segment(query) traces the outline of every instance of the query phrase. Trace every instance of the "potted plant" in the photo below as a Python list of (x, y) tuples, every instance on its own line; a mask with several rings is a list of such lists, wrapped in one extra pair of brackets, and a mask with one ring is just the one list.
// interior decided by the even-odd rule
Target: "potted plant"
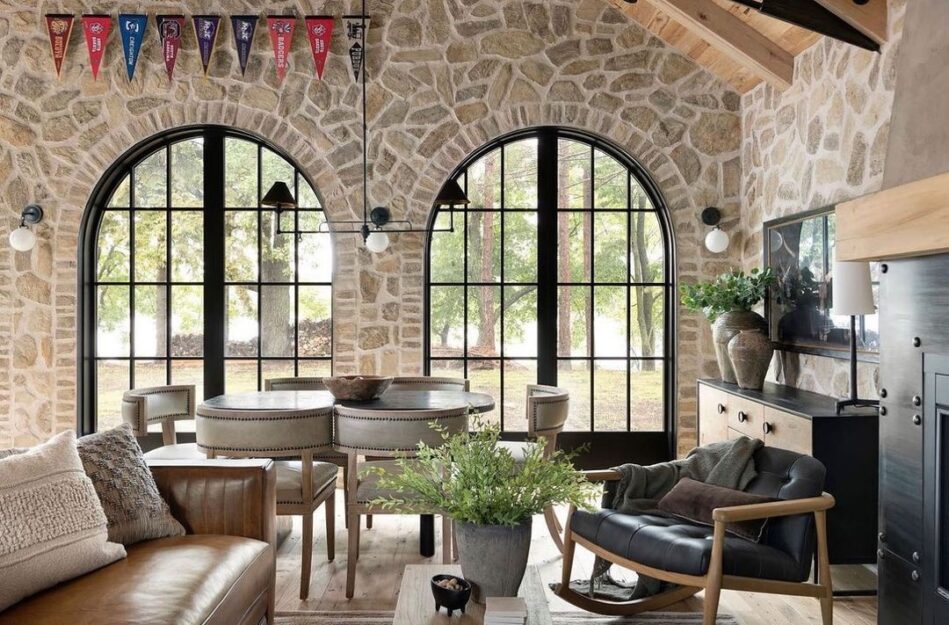
[(399, 495), (377, 500), (373, 504), (402, 509), (440, 510), (454, 520), (463, 577), (473, 584), (473, 598), (482, 604), (487, 596), (516, 596), (526, 568), (530, 543), (532, 517), (549, 505), (568, 504), (588, 508), (600, 490), (573, 467), (572, 454), (559, 451), (545, 458), (543, 442), (528, 444), (523, 460), (516, 460), (508, 450), (498, 446), (500, 431), (497, 426), (487, 425), (478, 417), (472, 417), (473, 432), (448, 436), (443, 432), (443, 444), (435, 448), (420, 443), (416, 457), (396, 460), (400, 471), (388, 473), (383, 469), (372, 470), (379, 476), (379, 486)]
[(715, 350), (722, 378), (725, 382), (734, 383), (738, 381), (728, 350), (729, 342), (742, 331), (756, 331), (767, 337), (768, 333), (767, 322), (762, 316), (752, 310), (764, 297), (774, 278), (771, 268), (760, 269), (756, 268), (747, 273), (737, 269), (721, 274), (711, 282), (681, 286), (682, 304), (690, 310), (702, 312), (712, 325)]

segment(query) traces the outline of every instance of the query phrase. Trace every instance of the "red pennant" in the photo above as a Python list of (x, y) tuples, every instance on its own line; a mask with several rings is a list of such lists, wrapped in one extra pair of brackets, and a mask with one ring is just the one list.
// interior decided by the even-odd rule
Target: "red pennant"
[(61, 14), (47, 14), (45, 18), (50, 42), (50, 46), (56, 72), (58, 77), (60, 76), (62, 64), (68, 50), (68, 45), (73, 25), (74, 16)]
[(325, 67), (326, 60), (330, 49), (334, 20), (332, 16), (309, 16), (305, 18), (306, 30), (310, 45), (316, 72), (319, 79), (322, 79)]
[(94, 79), (97, 79), (98, 74), (105, 50), (111, 28), (111, 17), (106, 15), (84, 15), (82, 18), (82, 24), (89, 56), (90, 64)]
[(288, 59), (291, 49), (292, 39), (295, 27), (295, 17), (291, 16), (268, 16), (268, 28), (270, 35), (274, 53), (276, 69), (278, 81), (282, 81), (287, 71)]
[(179, 15), (158, 15), (156, 17), (162, 50), (162, 55), (166, 69), (168, 80), (171, 81), (177, 58), (180, 48), (184, 22), (184, 17)]

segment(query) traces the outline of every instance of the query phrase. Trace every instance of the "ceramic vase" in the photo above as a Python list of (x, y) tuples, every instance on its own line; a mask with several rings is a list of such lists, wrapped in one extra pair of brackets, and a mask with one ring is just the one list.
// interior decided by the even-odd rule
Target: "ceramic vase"
[(766, 320), (756, 312), (751, 311), (735, 310), (720, 315), (712, 325), (714, 347), (723, 382), (737, 384), (736, 374), (728, 350), (728, 342), (742, 330), (757, 330), (766, 335), (768, 330)]
[(772, 343), (766, 334), (758, 330), (742, 330), (731, 339), (728, 344), (728, 351), (736, 376), (739, 387), (743, 389), (758, 390), (762, 388), (774, 351)]
[(513, 597), (517, 594), (526, 569), (531, 538), (532, 519), (529, 518), (517, 526), (493, 526), (459, 523), (455, 524), (459, 553), (459, 560), (463, 577), (472, 584), (472, 597), (476, 602), (484, 604), (486, 597)]

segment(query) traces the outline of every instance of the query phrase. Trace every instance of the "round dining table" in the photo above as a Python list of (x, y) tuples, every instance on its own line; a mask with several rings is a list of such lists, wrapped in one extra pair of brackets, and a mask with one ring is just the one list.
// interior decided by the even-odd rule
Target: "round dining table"
[[(274, 427), (286, 428), (295, 421), (280, 418), (287, 415), (302, 414), (309, 410), (323, 409), (333, 405), (342, 405), (381, 413), (408, 410), (436, 410), (468, 406), (474, 413), (484, 413), (494, 409), (495, 403), (492, 396), (484, 393), (448, 390), (389, 390), (377, 399), (359, 402), (335, 399), (329, 391), (275, 391), (232, 393), (209, 398), (196, 408), (197, 418), (201, 418), (202, 409), (240, 411), (247, 411), (249, 416), (258, 414), (271, 421)], [(420, 554), (426, 557), (434, 556), (434, 517), (430, 515), (420, 515)]]

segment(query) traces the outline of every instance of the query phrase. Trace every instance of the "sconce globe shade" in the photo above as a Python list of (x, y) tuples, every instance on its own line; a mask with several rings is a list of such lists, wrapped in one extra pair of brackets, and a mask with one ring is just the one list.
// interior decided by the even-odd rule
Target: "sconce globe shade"
[(720, 228), (716, 227), (707, 234), (705, 240), (705, 245), (708, 250), (713, 253), (722, 253), (726, 251), (729, 245), (730, 240), (729, 235)]
[(385, 252), (389, 245), (389, 236), (385, 232), (379, 231), (375, 231), (370, 233), (365, 242), (367, 248), (370, 252), (377, 253)]
[(27, 252), (33, 249), (37, 238), (30, 228), (24, 226), (20, 226), (11, 232), (9, 236), (9, 243), (14, 250), (22, 252)]

